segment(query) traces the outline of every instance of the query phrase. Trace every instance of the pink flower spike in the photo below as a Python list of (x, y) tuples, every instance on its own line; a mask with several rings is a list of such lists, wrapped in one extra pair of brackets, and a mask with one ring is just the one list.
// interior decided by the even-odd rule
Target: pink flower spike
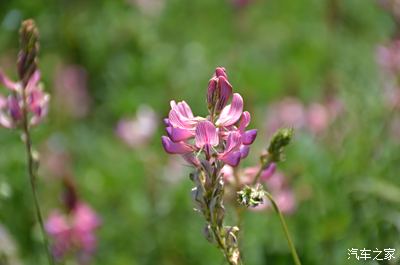
[(243, 100), (240, 94), (236, 93), (234, 95), (233, 93), (233, 98), (231, 104), (225, 107), (222, 111), (216, 123), (218, 127), (219, 126), (229, 126), (234, 124), (238, 121), (242, 114), (243, 110)]
[(8, 89), (15, 91), (18, 89), (19, 85), (18, 83), (11, 81), (0, 69), (0, 83), (2, 84)]
[(185, 154), (193, 151), (191, 147), (187, 144), (183, 142), (180, 142), (176, 143), (172, 142), (170, 138), (166, 136), (162, 136), (162, 144), (166, 152), (170, 154)]
[(195, 143), (196, 147), (201, 148), (205, 147), (206, 146), (214, 146), (218, 145), (219, 141), (217, 130), (213, 124), (211, 122), (207, 121), (203, 121), (199, 122), (196, 128), (195, 137)]

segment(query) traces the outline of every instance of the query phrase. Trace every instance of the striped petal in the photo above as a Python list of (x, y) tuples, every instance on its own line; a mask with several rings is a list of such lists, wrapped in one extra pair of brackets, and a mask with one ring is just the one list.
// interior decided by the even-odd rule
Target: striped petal
[(203, 121), (199, 122), (196, 128), (195, 135), (195, 141), (196, 147), (201, 148), (202, 148), (207, 145), (210, 146), (214, 146), (218, 145), (219, 141), (217, 130), (213, 124), (209, 121)]
[(169, 137), (173, 142), (178, 142), (186, 140), (194, 136), (194, 132), (189, 130), (185, 129), (170, 127), (166, 127), (166, 130)]
[(226, 106), (222, 111), (216, 123), (219, 126), (229, 126), (235, 124), (240, 118), (242, 114), (243, 110), (243, 100), (240, 94), (236, 93), (234, 95), (233, 93), (233, 98), (231, 104)]

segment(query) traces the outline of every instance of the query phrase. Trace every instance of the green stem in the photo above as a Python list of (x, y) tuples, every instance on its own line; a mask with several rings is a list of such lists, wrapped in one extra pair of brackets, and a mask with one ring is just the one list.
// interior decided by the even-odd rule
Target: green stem
[[(33, 153), (32, 142), (29, 130), (27, 109), (26, 104), (24, 99), (25, 105), (23, 109), (23, 127), (24, 139), (26, 151), (28, 167), (28, 174), (29, 178), (34, 201), (34, 205), (37, 218), (39, 222), (41, 231), (43, 238), (43, 242), (47, 256), (49, 264), (54, 265), (55, 264), (50, 250), (46, 232), (45, 231), (43, 219), (37, 194), (36, 185), (36, 179), (35, 158), (33, 157)], [(25, 98), (25, 92), (23, 94), (24, 98)]]
[(265, 194), (273, 206), (274, 209), (277, 213), (280, 219), (281, 224), (285, 234), (294, 262), (297, 265), (301, 265), (300, 259), (299, 258), (295, 247), (290, 235), (285, 219), (276, 202), (272, 196), (269, 192), (265, 191)]

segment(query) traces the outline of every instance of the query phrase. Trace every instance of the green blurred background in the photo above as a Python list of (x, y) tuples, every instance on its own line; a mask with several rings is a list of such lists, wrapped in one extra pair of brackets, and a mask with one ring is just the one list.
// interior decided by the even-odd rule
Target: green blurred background
[[(395, 25), (390, 16), (373, 1), (361, 0), (344, 1), (338, 0), (256, 0), (241, 8), (226, 0), (113, 0), (59, 0), (50, 1), (2, 0), (0, 4), (0, 65), (9, 75), (16, 77), (15, 64), (18, 48), (18, 29), (22, 19), (35, 18), (41, 33), (40, 65), (46, 90), (52, 95), (50, 113), (45, 123), (34, 131), (35, 146), (45, 154), (51, 145), (69, 154), (71, 167), (81, 198), (92, 206), (102, 218), (102, 226), (98, 231), (98, 248), (91, 264), (116, 265), (138, 264), (197, 265), (223, 264), (222, 254), (202, 237), (203, 218), (194, 212), (190, 194), (192, 184), (187, 176), (191, 169), (171, 160), (162, 149), (159, 138), (163, 133), (162, 118), (168, 115), (170, 99), (186, 100), (196, 114), (206, 115), (205, 99), (207, 84), (216, 66), (225, 66), (234, 89), (243, 95), (246, 109), (253, 113), (251, 128), (260, 128), (258, 138), (245, 165), (255, 165), (271, 134), (265, 129), (270, 105), (287, 97), (296, 98), (305, 105), (323, 101), (327, 94), (334, 94), (344, 106), (340, 116), (321, 134), (315, 135), (304, 129), (297, 130), (295, 139), (287, 152), (287, 160), (279, 166), (287, 177), (296, 197), (297, 207), (287, 219), (303, 264), (358, 264), (362, 261), (348, 260), (349, 248), (396, 248), (400, 254), (399, 230), (400, 226), (400, 136), (393, 137), (387, 126), (398, 114), (387, 109), (383, 97), (383, 81), (376, 60), (377, 46), (390, 40), (395, 30)], [(24, 149), (18, 134), (2, 128), (0, 135), (0, 222), (14, 238), (22, 264), (45, 264), (26, 174)], [(245, 264), (292, 264), (291, 256), (277, 217), (273, 212), (247, 212), (243, 225), (242, 249)], [(159, 127), (148, 143), (131, 149), (116, 136), (115, 129), (120, 118), (132, 116), (143, 103), (151, 107), (157, 112)], [(79, 66), (87, 83), (90, 105), (83, 115), (73, 115), (75, 109), (64, 104), (58, 76), (67, 66)], [(43, 165), (38, 185), (40, 198), (45, 216), (53, 209), (62, 207), (60, 201), (61, 181), (44, 170)], [(371, 260), (362, 262), (366, 264), (378, 264)], [(386, 261), (380, 264), (399, 264)]]

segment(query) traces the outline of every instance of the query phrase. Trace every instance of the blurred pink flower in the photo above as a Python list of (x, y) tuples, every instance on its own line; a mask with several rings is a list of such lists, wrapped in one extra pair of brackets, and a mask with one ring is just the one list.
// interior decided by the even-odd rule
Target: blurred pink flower
[(55, 90), (54, 95), (57, 106), (63, 111), (75, 118), (81, 118), (85, 117), (88, 113), (90, 109), (91, 101), (87, 86), (87, 75), (86, 71), (83, 67), (76, 65), (62, 65), (57, 68), (55, 73), (54, 82), (54, 86)]
[(86, 263), (94, 253), (96, 246), (95, 230), (100, 226), (100, 220), (96, 213), (87, 205), (83, 203), (79, 203), (67, 214), (63, 214), (58, 211), (53, 211), (48, 218), (45, 227), (52, 240), (52, 247), (54, 256), (59, 260), (63, 260), (68, 255), (74, 253), (81, 263)]
[(343, 106), (340, 100), (336, 98), (332, 98), (322, 103), (315, 102), (307, 106), (302, 103), (297, 99), (293, 98), (286, 98), (279, 102), (271, 104), (268, 109), (266, 125), (268, 134), (270, 135), (281, 127), (292, 127), (297, 130), (304, 129), (309, 131), (314, 134), (319, 134), (325, 132), (331, 124), (343, 110)]
[(307, 113), (307, 123), (309, 130), (315, 134), (316, 134), (320, 133), (326, 130), (329, 125), (330, 121), (330, 116), (327, 107), (319, 103), (312, 103), (309, 107)]
[(400, 40), (396, 40), (386, 45), (382, 45), (378, 47), (377, 52), (377, 60), (383, 70), (392, 75), (398, 75), (400, 72)]
[(273, 103), (268, 107), (267, 111), (267, 115), (266, 126), (268, 134), (271, 135), (281, 127), (293, 127), (294, 129), (298, 129), (302, 128), (306, 125), (307, 119), (306, 109), (304, 105), (298, 99), (294, 98), (286, 98), (278, 102)]
[(151, 107), (146, 105), (143, 105), (138, 108), (135, 118), (121, 119), (118, 123), (116, 130), (116, 133), (119, 138), (123, 140), (126, 144), (132, 148), (138, 148), (143, 146), (147, 144), (154, 134), (157, 128), (158, 121), (158, 117), (154, 111)]

